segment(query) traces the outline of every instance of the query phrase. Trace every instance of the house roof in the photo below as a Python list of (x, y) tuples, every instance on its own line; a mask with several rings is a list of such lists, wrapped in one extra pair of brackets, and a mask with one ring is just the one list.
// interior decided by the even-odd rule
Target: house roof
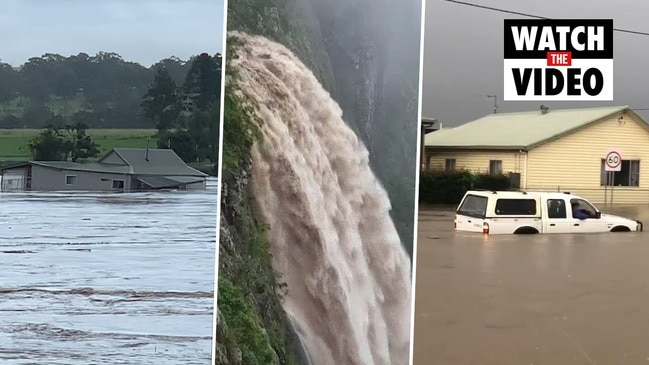
[[(188, 166), (172, 149), (149, 149), (148, 154), (148, 161), (146, 149), (127, 148), (116, 148), (96, 163), (79, 163), (64, 161), (32, 161), (5, 166), (1, 170), (11, 169), (31, 164), (51, 168), (75, 171), (79, 171), (124, 174), (131, 174), (145, 176), (163, 176), (168, 179), (174, 176), (197, 177), (205, 177), (209, 175)], [(102, 161), (111, 154), (117, 154), (125, 164), (102, 163)]]
[(4, 166), (0, 170), (7, 170), (30, 165), (35, 165), (50, 168), (74, 171), (96, 172), (105, 173), (126, 174), (130, 174), (130, 168), (125, 165), (112, 165), (96, 163), (78, 163), (66, 161), (29, 161), (27, 162), (22, 162)]
[(79, 171), (96, 172), (100, 172), (122, 174), (127, 174), (130, 172), (128, 166), (115, 165), (111, 165), (96, 163), (77, 163), (65, 161), (31, 161), (32, 164), (41, 166), (46, 167), (69, 170)]
[(129, 148), (114, 148), (111, 152), (98, 162), (103, 165), (109, 165), (101, 163), (110, 154), (115, 153), (129, 166), (132, 173), (138, 175), (152, 175), (175, 176), (206, 176), (208, 175), (189, 166), (171, 149), (149, 149), (147, 154), (147, 149)]
[(179, 176), (147, 176), (143, 177), (138, 177), (138, 180), (153, 188), (161, 188), (174, 187), (179, 185), (177, 184), (188, 184), (195, 183), (203, 181), (203, 178), (199, 177)]
[(492, 114), (454, 128), (444, 128), (425, 136), (425, 146), (431, 148), (458, 149), (507, 149), (528, 150), (561, 137), (618, 114), (625, 113), (631, 114), (649, 130), (649, 125), (639, 116), (626, 106), (610, 107), (550, 110), (545, 115), (540, 111)]

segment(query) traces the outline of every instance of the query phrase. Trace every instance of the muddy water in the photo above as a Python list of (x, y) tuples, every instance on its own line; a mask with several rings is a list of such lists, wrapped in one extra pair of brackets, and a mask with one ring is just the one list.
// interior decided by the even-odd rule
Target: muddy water
[[(649, 364), (649, 233), (621, 233), (568, 235), (490, 236), (453, 232), (453, 212), (427, 209), (419, 212), (414, 351), (415, 364), (493, 365), (546, 364)], [(627, 216), (649, 222), (649, 207), (602, 207), (603, 212)]]
[(40, 193), (0, 194), (0, 355), (1, 364), (208, 364), (211, 356), (216, 210), (216, 188), (212, 183), (207, 191), (118, 194)]

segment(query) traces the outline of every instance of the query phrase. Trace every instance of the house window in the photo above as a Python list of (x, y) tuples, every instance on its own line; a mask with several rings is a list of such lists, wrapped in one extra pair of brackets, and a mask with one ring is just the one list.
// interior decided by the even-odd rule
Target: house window
[(112, 180), (112, 189), (121, 190), (125, 189), (124, 188), (124, 184), (125, 184), (124, 180)]
[(502, 160), (490, 160), (489, 165), (489, 173), (492, 175), (501, 175), (502, 173)]
[(454, 171), (456, 168), (456, 159), (446, 159), (445, 162), (445, 169), (447, 172)]
[(624, 186), (632, 186), (637, 187), (639, 186), (640, 168), (640, 160), (622, 160), (621, 165), (621, 171), (609, 172), (605, 170), (605, 163), (604, 159), (601, 159), (601, 170), (600, 185), (603, 186), (607, 185)]
[(77, 176), (75, 175), (66, 175), (65, 177), (65, 181), (66, 185), (77, 185)]

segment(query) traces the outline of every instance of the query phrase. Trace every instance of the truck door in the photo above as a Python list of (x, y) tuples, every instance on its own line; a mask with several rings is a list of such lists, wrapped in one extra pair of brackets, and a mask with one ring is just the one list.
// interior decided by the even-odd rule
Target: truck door
[(546, 203), (547, 215), (547, 219), (543, 219), (543, 223), (544, 233), (570, 233), (571, 229), (572, 219), (568, 217), (567, 201), (563, 199), (547, 199)]
[(602, 219), (595, 218), (594, 216), (596, 209), (588, 202), (583, 199), (574, 198), (569, 201), (571, 205), (575, 203), (579, 205), (579, 208), (584, 210), (590, 213), (593, 217), (584, 219), (578, 219), (573, 217), (572, 212), (572, 206), (570, 209), (570, 217), (572, 222), (571, 227), (573, 233), (592, 233), (607, 232), (608, 230), (606, 223), (602, 221)]

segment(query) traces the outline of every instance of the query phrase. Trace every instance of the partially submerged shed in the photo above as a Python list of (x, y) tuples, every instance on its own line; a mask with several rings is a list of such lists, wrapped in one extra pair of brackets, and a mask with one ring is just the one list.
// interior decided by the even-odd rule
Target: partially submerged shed
[(2, 182), (1, 187), (2, 191), (62, 191), (66, 190), (89, 191), (136, 191), (162, 189), (204, 189), (208, 175), (189, 166), (171, 149), (155, 149), (115, 148), (96, 163), (77, 163), (65, 161), (30, 161), (5, 167), (1, 169)]

